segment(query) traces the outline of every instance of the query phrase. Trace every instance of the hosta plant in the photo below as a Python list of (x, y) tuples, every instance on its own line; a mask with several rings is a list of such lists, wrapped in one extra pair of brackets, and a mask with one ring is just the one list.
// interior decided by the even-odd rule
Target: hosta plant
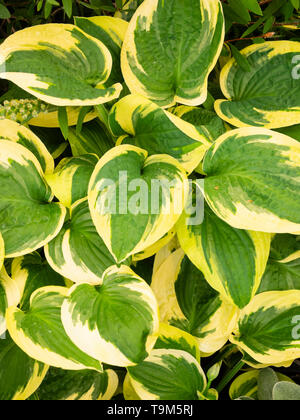
[[(222, 399), (299, 400), (298, 378), (294, 370), (283, 373), (282, 368), (299, 369), (300, 338), (300, 42), (294, 32), (298, 16), (299, 1), (263, 2), (244, 0), (239, 2), (212, 0), (135, 0), (110, 3), (62, 1), (65, 22), (53, 22), (52, 9), (61, 4), (37, 2), (49, 20), (14, 32), (0, 44), (0, 77), (6, 81), (6, 91), (0, 101), (0, 400), (40, 399), (45, 400), (213, 400)], [(248, 25), (247, 31), (232, 41), (228, 35), (236, 33), (236, 26)], [(266, 33), (277, 20), (278, 35), (270, 41)], [(71, 18), (74, 11), (82, 12), (81, 3), (90, 11)], [(247, 36), (261, 28), (264, 34)], [(294, 18), (293, 26), (281, 21)]]

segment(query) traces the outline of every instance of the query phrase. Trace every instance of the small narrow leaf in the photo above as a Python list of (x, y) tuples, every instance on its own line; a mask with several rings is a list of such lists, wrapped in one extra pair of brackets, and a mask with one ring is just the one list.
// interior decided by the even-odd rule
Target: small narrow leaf
[(241, 0), (241, 1), (248, 9), (249, 10), (254, 13), (262, 16), (263, 14), (262, 10), (259, 4), (258, 0)]
[(11, 16), (10, 12), (7, 8), (7, 7), (2, 4), (0, 4), (0, 19), (9, 19)]
[(232, 54), (236, 61), (239, 66), (246, 72), (250, 72), (251, 70), (251, 66), (246, 56), (241, 54), (241, 53), (234, 45), (230, 44), (230, 49), (231, 47)]
[(59, 107), (58, 110), (58, 118), (61, 131), (65, 139), (67, 140), (69, 131), (68, 124), (68, 117), (66, 107)]
[(69, 18), (71, 18), (72, 14), (72, 2), (73, 4), (72, 0), (62, 0), (63, 6), (66, 13)]

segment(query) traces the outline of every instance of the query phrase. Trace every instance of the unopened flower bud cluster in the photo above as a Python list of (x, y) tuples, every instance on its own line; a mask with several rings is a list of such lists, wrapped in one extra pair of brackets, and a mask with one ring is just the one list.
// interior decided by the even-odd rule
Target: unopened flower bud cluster
[(37, 117), (41, 113), (49, 113), (48, 105), (42, 102), (37, 99), (15, 99), (10, 101), (6, 100), (0, 107), (0, 119), (9, 119), (17, 122), (22, 124), (26, 123), (32, 119)]

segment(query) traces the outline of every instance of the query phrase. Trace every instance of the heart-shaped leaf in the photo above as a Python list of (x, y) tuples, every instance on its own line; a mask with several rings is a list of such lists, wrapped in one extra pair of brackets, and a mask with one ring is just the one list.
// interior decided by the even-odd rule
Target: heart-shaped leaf
[(74, 343), (87, 354), (107, 364), (119, 366), (131, 366), (144, 360), (152, 349), (157, 338), (156, 334), (159, 328), (158, 311), (157, 303), (154, 295), (147, 283), (126, 266), (117, 267), (113, 266), (105, 272), (100, 286), (94, 286), (86, 284), (78, 285), (71, 288), (68, 295), (68, 299), (64, 302), (62, 309), (62, 319), (65, 330)]
[(123, 145), (114, 148), (102, 157), (96, 167), (90, 181), (88, 198), (92, 218), (97, 230), (117, 262), (121, 262), (130, 256), (144, 250), (155, 243), (171, 230), (180, 216), (185, 205), (187, 192), (186, 183), (186, 173), (179, 163), (172, 157), (165, 155), (154, 155), (148, 158), (145, 150), (129, 145)]
[(275, 41), (252, 45), (241, 51), (242, 56), (246, 58), (250, 66), (250, 70), (246, 72), (238, 64), (234, 57), (222, 70), (221, 77), (221, 87), (226, 100), (218, 100), (215, 105), (216, 111), (220, 117), (235, 127), (258, 126), (266, 128), (277, 128), (289, 126), (299, 123), (300, 117), (299, 97), (300, 93), (299, 72), (300, 42), (290, 41)]
[(131, 21), (123, 43), (121, 61), (122, 70), (125, 81), (131, 92), (139, 94), (164, 107), (170, 107), (177, 102), (188, 105), (199, 105), (206, 101), (208, 77), (215, 65), (222, 49), (224, 38), (224, 20), (221, 3), (217, 0), (200, 0), (196, 3), (189, 0), (183, 0), (179, 2), (174, 0), (145, 0), (137, 10)]
[(280, 133), (256, 127), (248, 127), (231, 131), (220, 137), (207, 152), (203, 164), (203, 170), (207, 177), (204, 181), (204, 195), (209, 205), (216, 215), (235, 228), (264, 232), (277, 233), (294, 233), (300, 230), (300, 143), (293, 139)]

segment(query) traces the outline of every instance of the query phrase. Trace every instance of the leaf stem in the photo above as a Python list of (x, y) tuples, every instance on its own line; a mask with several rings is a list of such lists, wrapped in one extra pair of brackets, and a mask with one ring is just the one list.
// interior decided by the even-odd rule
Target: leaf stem
[(242, 361), (244, 360), (240, 360), (234, 367), (234, 368), (229, 371), (224, 377), (219, 384), (217, 388), (218, 393), (221, 393), (224, 389), (236, 375), (243, 367), (245, 364), (246, 363)]

